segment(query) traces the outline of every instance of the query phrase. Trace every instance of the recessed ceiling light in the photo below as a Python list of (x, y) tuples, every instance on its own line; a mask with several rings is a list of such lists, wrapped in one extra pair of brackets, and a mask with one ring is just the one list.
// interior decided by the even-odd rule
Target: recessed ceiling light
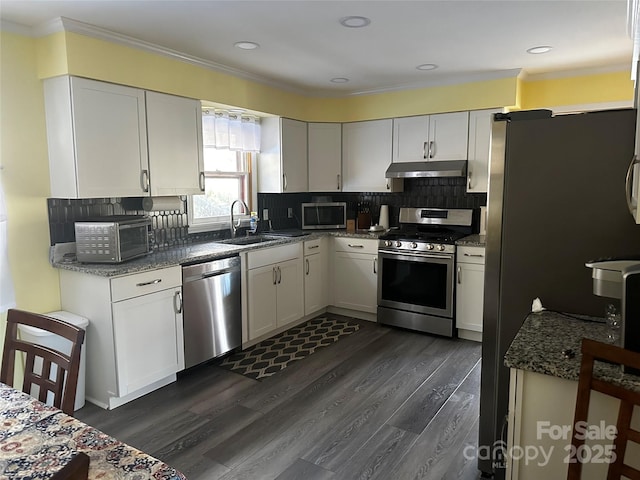
[(336, 78), (332, 78), (330, 81), (334, 83), (345, 83), (349, 82), (349, 79), (344, 77), (334, 77)]
[(533, 47), (526, 50), (528, 53), (533, 54), (543, 54), (548, 52), (552, 50), (552, 46), (536, 46), (538, 47)]
[(254, 42), (248, 41), (239, 41), (234, 44), (235, 47), (245, 50), (251, 50), (259, 48), (259, 44)]
[(434, 70), (438, 68), (438, 66), (439, 65), (427, 63), (429, 64), (422, 64), (417, 66), (416, 69), (424, 71)]
[(369, 18), (361, 16), (348, 16), (340, 19), (340, 24), (346, 27), (351, 28), (359, 28), (367, 26), (372, 22)]

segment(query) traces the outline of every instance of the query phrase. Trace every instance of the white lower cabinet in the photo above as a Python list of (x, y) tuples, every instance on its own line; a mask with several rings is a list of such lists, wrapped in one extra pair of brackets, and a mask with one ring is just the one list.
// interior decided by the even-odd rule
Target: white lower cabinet
[(177, 372), (184, 369), (184, 349), (181, 301), (181, 266), (167, 268), (111, 278), (64, 270), (60, 270), (61, 304), (63, 309), (85, 317), (89, 320), (85, 347), (87, 361), (86, 398), (94, 404), (110, 410), (174, 381)]
[(327, 276), (326, 253), (326, 239), (323, 238), (304, 242), (304, 279), (305, 315), (309, 315), (322, 309), (327, 306), (327, 297), (326, 293), (328, 280)]
[(377, 252), (378, 244), (377, 240), (336, 237), (334, 241), (333, 272), (333, 305), (337, 307), (371, 313), (376, 313), (377, 309)]
[(296, 243), (277, 247), (261, 249), (248, 253), (247, 266), (248, 284), (248, 339), (252, 340), (265, 335), (304, 316), (304, 298), (302, 264), (302, 243)]
[(457, 250), (456, 273), (456, 327), (460, 336), (462, 330), (481, 333), (483, 324), (484, 273), (485, 247), (459, 246)]
[(113, 303), (112, 308), (118, 384), (118, 391), (121, 397), (126, 395), (184, 369), (184, 352), (182, 330), (182, 314), (178, 312), (174, 306), (181, 300), (175, 298), (180, 295), (180, 287), (169, 289)]

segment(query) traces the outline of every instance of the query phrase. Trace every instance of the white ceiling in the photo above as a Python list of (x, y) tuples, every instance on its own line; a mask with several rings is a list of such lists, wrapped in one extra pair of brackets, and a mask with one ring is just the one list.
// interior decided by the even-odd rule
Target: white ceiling
[[(278, 1), (274, 0), (178, 1), (171, 0), (111, 1), (80, 0), (66, 1), (0, 0), (1, 28), (36, 34), (59, 17), (64, 17), (182, 53), (215, 66), (226, 67), (235, 74), (302, 93), (337, 96), (515, 75), (512, 69), (523, 69), (528, 75), (580, 69), (620, 69), (631, 64), (633, 43), (626, 31), (627, 0), (533, 0), (442, 0), (362, 0), (358, 1), (306, 0)], [(366, 16), (372, 21), (366, 28), (344, 28), (338, 20), (350, 15)], [(232, 45), (243, 40), (258, 42), (261, 48), (247, 52)], [(530, 55), (525, 50), (538, 45), (550, 45), (554, 50), (544, 55)], [(439, 68), (432, 71), (418, 71), (415, 66), (426, 63), (438, 64)], [(333, 77), (347, 77), (350, 81), (343, 84), (330, 83)]]

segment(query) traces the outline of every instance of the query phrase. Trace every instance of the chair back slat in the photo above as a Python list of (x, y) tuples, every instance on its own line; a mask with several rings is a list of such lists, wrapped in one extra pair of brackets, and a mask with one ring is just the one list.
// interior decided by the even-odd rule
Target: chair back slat
[[(572, 451), (576, 452), (585, 442), (585, 435), (576, 435), (580, 430), (575, 427), (580, 422), (587, 422), (591, 395), (591, 391), (594, 390), (619, 399), (620, 403), (616, 424), (617, 434), (613, 442), (613, 450), (616, 459), (609, 464), (607, 480), (618, 480), (623, 477), (629, 478), (633, 480), (640, 480), (640, 471), (624, 463), (627, 446), (628, 442), (640, 443), (640, 432), (632, 429), (630, 425), (634, 407), (640, 404), (640, 392), (628, 389), (616, 384), (594, 377), (594, 362), (599, 360), (640, 370), (640, 354), (614, 345), (610, 345), (588, 339), (583, 339), (582, 346), (582, 357), (573, 426), (572, 445)], [(582, 468), (581, 456), (577, 455), (574, 462), (569, 464), (567, 480), (580, 480)]]
[[(16, 353), (21, 351), (26, 355), (24, 378), (22, 388), (23, 392), (34, 395), (34, 386), (38, 388), (37, 398), (42, 402), (46, 402), (50, 392), (53, 398), (53, 406), (59, 408), (69, 415), (73, 415), (79, 373), (81, 349), (85, 333), (83, 329), (58, 319), (20, 310), (10, 309), (7, 316), (7, 325), (2, 362), (0, 370), (0, 381), (13, 386), (14, 381)], [(18, 338), (18, 324), (35, 327), (63, 337), (71, 342), (71, 352), (67, 354), (46, 346), (36, 344), (22, 340)], [(35, 367), (40, 363), (40, 369)]]

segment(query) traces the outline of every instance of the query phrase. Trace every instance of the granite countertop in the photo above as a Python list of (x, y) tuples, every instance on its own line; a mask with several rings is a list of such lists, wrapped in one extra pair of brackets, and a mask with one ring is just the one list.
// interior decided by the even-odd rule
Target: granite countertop
[[(579, 378), (581, 359), (581, 344), (583, 337), (607, 343), (608, 327), (602, 319), (577, 315), (585, 321), (563, 313), (544, 311), (540, 313), (532, 313), (528, 315), (505, 355), (504, 362), (507, 367), (535, 372), (575, 381)], [(596, 361), (595, 367), (596, 375), (602, 379), (616, 384), (640, 393), (640, 377), (629, 374), (623, 374), (619, 366)], [(571, 358), (566, 358), (562, 351), (570, 350), (576, 355)]]
[(456, 241), (456, 246), (469, 246), (486, 247), (486, 235), (474, 234), (462, 238)]
[[(112, 277), (185, 264), (203, 262), (231, 256), (247, 251), (316, 239), (325, 236), (332, 236), (373, 239), (377, 240), (384, 232), (370, 232), (366, 230), (358, 230), (353, 233), (348, 233), (344, 230), (335, 230), (331, 231), (313, 232), (308, 235), (292, 237), (278, 237), (266, 242), (248, 245), (235, 245), (227, 244), (222, 241), (211, 241), (155, 250), (149, 255), (117, 264), (82, 263), (77, 261), (69, 262), (52, 262), (51, 265), (56, 268), (107, 277)], [(268, 231), (263, 235), (269, 235)]]

